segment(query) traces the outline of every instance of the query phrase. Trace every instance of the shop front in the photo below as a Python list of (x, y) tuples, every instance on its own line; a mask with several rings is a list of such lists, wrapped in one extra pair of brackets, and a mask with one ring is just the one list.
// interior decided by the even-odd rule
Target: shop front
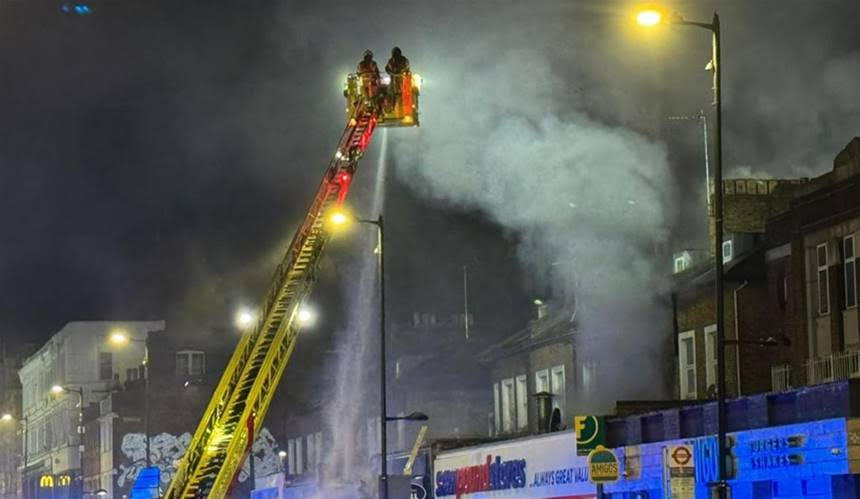
[(575, 434), (568, 431), (443, 452), (434, 459), (434, 493), (436, 498), (489, 498), (502, 497), (570, 499), (591, 499), (595, 497), (595, 486), (589, 482), (587, 457), (577, 456)]
[[(820, 498), (846, 499), (860, 497), (860, 419), (854, 418), (835, 418), (817, 421), (736, 432), (728, 435), (730, 462), (730, 498), (735, 499)], [(621, 460), (621, 477), (619, 481), (606, 487), (607, 499), (699, 499), (712, 497), (712, 487), (717, 478), (717, 444), (715, 435), (621, 447), (614, 450)]]

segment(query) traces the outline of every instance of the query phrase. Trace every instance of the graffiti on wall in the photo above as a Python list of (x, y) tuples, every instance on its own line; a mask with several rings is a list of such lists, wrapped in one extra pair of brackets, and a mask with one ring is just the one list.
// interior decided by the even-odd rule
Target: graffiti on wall
[[(181, 458), (191, 439), (191, 434), (187, 432), (177, 436), (163, 433), (151, 437), (150, 446), (150, 452), (152, 464), (160, 468), (162, 485), (166, 487), (172, 478)], [(116, 487), (121, 488), (131, 487), (140, 470), (146, 466), (146, 441), (143, 433), (130, 433), (123, 436), (121, 446), (123, 457), (117, 468)], [(256, 437), (252, 454), (255, 459), (255, 476), (262, 477), (279, 472), (281, 468), (280, 459), (277, 454), (279, 449), (274, 437), (267, 429), (263, 428)], [(239, 481), (244, 482), (250, 476), (248, 459), (239, 476)]]

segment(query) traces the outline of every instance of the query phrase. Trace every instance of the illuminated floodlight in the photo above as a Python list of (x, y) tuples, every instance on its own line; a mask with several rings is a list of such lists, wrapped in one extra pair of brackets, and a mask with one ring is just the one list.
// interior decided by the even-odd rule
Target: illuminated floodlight
[(299, 308), (297, 313), (296, 318), (298, 324), (303, 327), (310, 326), (314, 324), (317, 318), (317, 314), (315, 310), (307, 306), (303, 306)]
[(244, 329), (248, 327), (253, 323), (254, 319), (254, 315), (249, 309), (245, 308), (241, 308), (236, 314), (235, 319), (235, 323), (238, 328)]
[(662, 13), (658, 10), (654, 8), (647, 8), (638, 12), (636, 18), (637, 23), (642, 26), (648, 27), (652, 27), (662, 22)]
[(67, 390), (66, 389), (60, 385), (54, 385), (50, 388), (50, 392), (55, 394), (59, 394), (63, 393)]
[(5, 422), (9, 422), (13, 420), (13, 419), (12, 415), (8, 413), (4, 413), (1, 417), (0, 415), (0, 421)]

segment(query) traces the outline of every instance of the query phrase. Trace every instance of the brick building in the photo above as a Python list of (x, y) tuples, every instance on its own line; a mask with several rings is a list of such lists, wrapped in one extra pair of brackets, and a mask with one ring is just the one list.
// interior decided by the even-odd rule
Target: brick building
[(774, 390), (850, 377), (860, 377), (860, 329), (858, 325), (856, 253), (860, 236), (860, 137), (854, 139), (835, 157), (833, 170), (809, 182), (791, 202), (787, 210), (767, 222), (766, 254), (768, 287), (767, 314), (770, 330), (783, 332), (792, 339), (792, 348), (780, 351), (771, 368)]
[[(190, 438), (196, 427), (229, 356), (231, 345), (223, 331), (211, 331), (189, 336), (179, 335), (167, 330), (151, 333), (149, 344), (149, 373), (150, 377), (149, 410), (149, 424), (151, 463), (161, 469), (163, 484), (170, 477)], [(88, 406), (85, 415), (85, 451), (84, 455), (85, 491), (105, 490), (108, 497), (119, 499), (127, 497), (138, 472), (146, 465), (145, 428), (146, 401), (145, 378), (147, 371), (142, 369), (127, 370), (110, 389), (99, 393), (98, 401)]]
[[(812, 179), (781, 180), (735, 179), (724, 181), (726, 231), (721, 255), (725, 263), (725, 307), (727, 392), (731, 397), (860, 375), (860, 333), (858, 329), (856, 306), (855, 236), (860, 230), (860, 138), (855, 138), (836, 156), (833, 171)], [(676, 394), (681, 398), (711, 398), (715, 395), (716, 361), (712, 253), (707, 258), (680, 266), (675, 261), (674, 328), (677, 339), (677, 370)]]
[[(724, 206), (724, 234), (721, 254), (724, 264), (724, 321), (728, 343), (726, 351), (726, 371), (727, 393), (732, 396), (766, 390), (770, 387), (769, 374), (760, 366), (763, 356), (769, 355), (769, 349), (757, 343), (765, 339), (763, 314), (759, 313), (767, 292), (763, 245), (768, 218), (787, 209), (792, 198), (807, 183), (808, 179), (728, 179), (723, 182)], [(714, 296), (713, 243), (709, 242), (707, 251), (686, 251), (676, 254), (674, 263), (673, 326), (677, 340), (677, 374), (674, 393), (681, 399), (713, 398), (716, 392), (716, 334)], [(709, 220), (709, 237), (713, 241), (713, 216)]]
[(539, 409), (539, 394), (548, 394), (551, 401), (551, 409), (559, 409), (560, 423), (563, 427), (574, 413), (573, 408), (576, 396), (581, 396), (591, 389), (594, 373), (594, 366), (583, 359), (577, 362), (574, 343), (576, 327), (573, 317), (573, 308), (559, 305), (555, 307), (537, 301), (538, 315), (526, 327), (483, 351), (478, 358), (489, 367), (493, 398), (488, 423), (490, 435), (508, 437), (543, 432), (548, 430), (547, 414)]

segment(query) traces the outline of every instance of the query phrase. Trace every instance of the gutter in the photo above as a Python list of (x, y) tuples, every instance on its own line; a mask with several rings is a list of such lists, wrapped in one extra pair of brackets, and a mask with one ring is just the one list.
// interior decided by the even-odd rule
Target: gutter
[(735, 345), (736, 365), (736, 381), (737, 397), (741, 396), (740, 358), (739, 318), (738, 292), (744, 288), (749, 284), (749, 281), (745, 281), (733, 290), (734, 304), (735, 339), (736, 341)]

